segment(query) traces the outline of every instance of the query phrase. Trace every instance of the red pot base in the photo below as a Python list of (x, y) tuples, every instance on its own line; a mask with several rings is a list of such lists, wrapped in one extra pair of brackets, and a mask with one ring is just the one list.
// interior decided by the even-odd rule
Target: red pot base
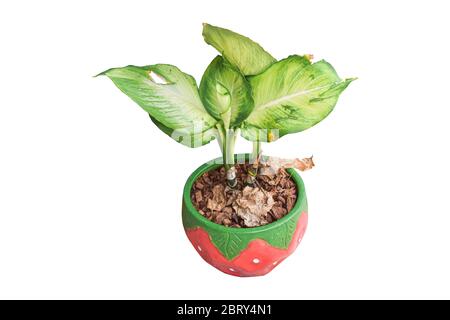
[(211, 241), (210, 237), (206, 231), (199, 227), (186, 230), (186, 234), (196, 250), (204, 260), (216, 268), (225, 273), (235, 276), (243, 277), (260, 276), (264, 275), (271, 271), (295, 250), (302, 239), (307, 227), (308, 217), (307, 212), (302, 212), (298, 221), (297, 226), (290, 243), (287, 249), (280, 249), (272, 246), (264, 240), (260, 239), (252, 240), (249, 244), (238, 256), (231, 260), (227, 260)]

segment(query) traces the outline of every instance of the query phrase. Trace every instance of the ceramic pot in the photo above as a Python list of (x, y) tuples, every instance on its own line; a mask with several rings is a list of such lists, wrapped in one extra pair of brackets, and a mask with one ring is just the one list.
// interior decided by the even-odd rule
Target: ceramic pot
[(201, 166), (193, 172), (186, 182), (183, 194), (182, 215), (184, 228), (191, 243), (200, 256), (209, 264), (223, 272), (230, 275), (244, 277), (259, 276), (264, 275), (271, 271), (293, 252), (294, 252), (301, 240), (306, 230), (308, 218), (307, 207), (307, 201), (304, 184), (301, 178), (295, 170), (288, 169), (297, 187), (297, 200), (292, 210), (284, 217), (270, 224), (258, 227), (248, 228), (242, 228), (226, 227), (210, 221), (199, 213), (193, 205), (190, 196), (192, 187), (196, 180), (204, 173), (220, 166), (217, 162), (212, 161)]

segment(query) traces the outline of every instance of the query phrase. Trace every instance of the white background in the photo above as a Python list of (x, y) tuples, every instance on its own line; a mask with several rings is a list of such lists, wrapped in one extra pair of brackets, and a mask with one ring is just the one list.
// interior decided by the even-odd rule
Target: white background
[[(2, 1), (0, 9), (0, 298), (232, 298), (236, 299), (281, 298), (450, 298), (449, 126), (449, 8), (446, 1), (216, 1), (109, 1)], [(150, 122), (147, 115), (107, 79), (91, 77), (108, 68), (130, 64), (141, 65), (170, 62), (200, 80), (203, 71), (217, 53), (203, 42), (201, 34), (202, 22), (223, 26), (254, 38), (278, 59), (294, 54), (311, 53), (332, 63), (342, 77), (360, 77), (343, 94), (334, 112), (326, 120), (309, 130), (264, 146), (265, 154), (290, 157), (315, 156), (317, 167), (303, 175), (309, 200), (310, 222), (305, 238), (296, 253), (266, 277), (242, 279), (224, 275), (203, 262), (188, 242), (181, 225), (181, 190), (189, 174), (200, 164), (220, 155), (216, 142), (199, 149), (189, 149), (172, 141)], [(237, 151), (248, 152), (251, 144), (241, 139)]]

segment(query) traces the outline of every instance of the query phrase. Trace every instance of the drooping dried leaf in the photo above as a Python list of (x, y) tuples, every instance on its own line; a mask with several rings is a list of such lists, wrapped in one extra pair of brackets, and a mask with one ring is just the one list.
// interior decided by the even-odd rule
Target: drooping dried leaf
[(301, 171), (305, 171), (313, 168), (315, 166), (312, 155), (310, 158), (298, 159), (299, 158), (293, 159), (287, 159), (275, 157), (268, 157), (263, 161), (261, 161), (261, 167), (259, 170), (259, 174), (265, 176), (271, 176), (275, 175), (282, 169), (294, 168)]

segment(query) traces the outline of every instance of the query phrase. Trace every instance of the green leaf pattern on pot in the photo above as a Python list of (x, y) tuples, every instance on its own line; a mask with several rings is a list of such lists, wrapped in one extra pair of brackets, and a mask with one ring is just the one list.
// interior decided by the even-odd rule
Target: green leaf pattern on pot
[(271, 142), (284, 135), (305, 130), (313, 126), (328, 116), (336, 104), (339, 96), (343, 91), (354, 79), (341, 80), (330, 63), (323, 60), (312, 64), (307, 57), (294, 55), (275, 63), (262, 73), (250, 78), (255, 106), (253, 111), (242, 126), (242, 136), (253, 141), (256, 137), (255, 130), (260, 129), (266, 129), (270, 131), (278, 130), (278, 135), (274, 135), (268, 139), (263, 141)]
[(243, 246), (244, 242), (238, 235), (230, 233), (210, 232), (210, 236), (212, 241), (219, 250), (227, 257), (236, 257), (247, 245)]
[[(193, 77), (181, 71), (175, 66), (164, 64), (157, 64), (143, 67), (131, 66), (110, 69), (100, 74), (108, 76), (119, 89), (128, 96), (147, 112), (155, 120), (158, 127), (166, 133), (176, 131), (176, 136), (184, 135), (188, 137), (195, 133), (205, 132), (209, 129), (214, 127), (217, 122), (214, 118), (210, 116), (204, 107), (199, 96), (197, 85)], [(200, 140), (207, 141), (208, 137)]]
[(297, 220), (292, 219), (288, 221), (282, 226), (276, 230), (271, 234), (271, 238), (267, 241), (270, 243), (275, 247), (282, 248), (287, 248), (289, 245), (296, 228), (297, 224)]
[(210, 63), (203, 76), (200, 85), (200, 95), (206, 109), (215, 119), (223, 122), (226, 128), (238, 126), (242, 121), (246, 119), (253, 109), (253, 102), (250, 85), (241, 73), (233, 67), (220, 56), (218, 56)]
[(274, 247), (285, 249), (289, 246), (301, 213), (307, 211), (306, 204), (302, 204), (300, 210), (292, 216), (282, 225), (276, 228), (268, 229), (264, 231), (257, 231), (258, 228), (253, 228), (255, 232), (252, 232), (252, 228), (244, 229), (250, 232), (244, 233), (237, 233), (227, 232), (223, 230), (219, 231), (210, 228), (202, 222), (195, 219), (187, 213), (185, 206), (183, 209), (183, 220), (185, 228), (190, 229), (199, 227), (208, 232), (211, 240), (214, 244), (229, 261), (238, 256), (240, 252), (246, 248), (252, 240), (259, 239), (265, 240)]
[(268, 53), (258, 44), (247, 37), (234, 32), (230, 30), (214, 26), (207, 24), (203, 24), (203, 35), (205, 42), (217, 49), (229, 62), (237, 68), (245, 75), (255, 75), (260, 73), (277, 60)]

